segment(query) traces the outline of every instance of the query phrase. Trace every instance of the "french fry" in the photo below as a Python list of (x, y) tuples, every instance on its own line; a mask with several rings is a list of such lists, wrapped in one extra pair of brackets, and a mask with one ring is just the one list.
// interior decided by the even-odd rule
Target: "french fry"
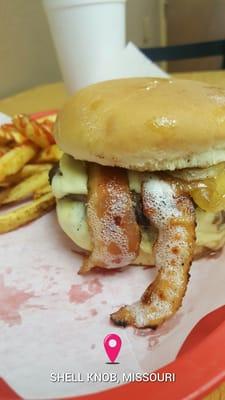
[(42, 150), (37, 157), (35, 161), (38, 163), (53, 163), (59, 161), (61, 158), (63, 153), (55, 143), (47, 148)]
[(10, 148), (9, 147), (4, 145), (0, 145), (0, 158), (2, 156), (10, 150)]
[(36, 120), (24, 115), (16, 115), (13, 119), (13, 123), (5, 124), (0, 127), (0, 205), (13, 204), (20, 201), (28, 199), (32, 199), (29, 203), (11, 211), (0, 215), (0, 233), (11, 231), (41, 216), (46, 212), (52, 209), (55, 204), (55, 199), (52, 193), (48, 180), (48, 172), (61, 157), (62, 153), (55, 143), (52, 133), (56, 114)]
[(5, 233), (17, 229), (17, 228), (26, 224), (40, 217), (50, 210), (54, 208), (55, 203), (55, 199), (52, 193), (47, 194), (42, 196), (38, 199), (31, 202), (12, 211), (0, 215), (0, 233)]
[[(40, 198), (42, 195), (52, 192), (51, 186), (49, 185), (50, 184), (46, 185), (36, 190), (33, 195), (33, 198), (36, 199)], [(1, 197), (1, 193), (0, 195)]]
[(52, 168), (53, 164), (49, 163), (45, 163), (43, 164), (26, 164), (20, 172), (19, 171), (18, 178), (20, 179), (24, 179), (30, 176), (43, 171), (48, 171)]
[(33, 175), (32, 175), (19, 183), (15, 186), (9, 189), (6, 189), (7, 194), (5, 197), (3, 192), (2, 194), (3, 198), (1, 202), (1, 192), (0, 195), (0, 203), (3, 204), (7, 204), (26, 199), (31, 196), (32, 196), (35, 191), (48, 184), (48, 170), (45, 170), (41, 172)]
[(56, 120), (57, 114), (55, 113), (53, 114), (51, 114), (46, 117), (46, 116), (38, 118), (37, 121), (42, 124), (45, 124), (46, 122), (48, 123), (50, 122), (54, 124)]
[(6, 180), (4, 182), (0, 182), (0, 187), (6, 187), (10, 186), (14, 184), (14, 185), (18, 183), (22, 180), (27, 178), (32, 175), (36, 174), (43, 171), (50, 171), (50, 170), (53, 166), (53, 164), (49, 164), (45, 163), (47, 164), (27, 164), (16, 174), (8, 176)]
[(3, 124), (0, 128), (0, 145), (4, 145), (8, 144), (11, 140), (11, 137), (8, 131), (7, 133), (3, 128), (4, 125)]
[(12, 130), (10, 133), (12, 140), (18, 145), (20, 145), (27, 142), (27, 138), (19, 132), (15, 131), (17, 130)]
[(35, 156), (36, 152), (36, 148), (31, 144), (23, 144), (23, 145), (15, 147), (9, 151), (1, 157), (0, 158), (0, 182), (2, 182), (9, 176), (15, 174), (29, 161)]
[(27, 164), (17, 173), (13, 175), (8, 176), (4, 182), (0, 182), (0, 187), (6, 187), (14, 185), (27, 178), (31, 176), (32, 175), (39, 173), (43, 171), (48, 171), (52, 168), (53, 164), (48, 163), (42, 164)]
[(0, 182), (0, 192), (1, 194), (1, 190), (10, 186), (11, 185), (10, 182), (4, 181), (5, 182)]
[(36, 121), (31, 119), (27, 116), (22, 114), (18, 114), (20, 115), (16, 115), (13, 119), (13, 122), (15, 126), (18, 130), (20, 132), (30, 140), (38, 146), (44, 149), (55, 142), (53, 137), (49, 130), (47, 129), (41, 124)]
[[(1, 126), (0, 131), (3, 131), (2, 132), (2, 136), (5, 135), (5, 139), (9, 142), (14, 142), (19, 145), (24, 143), (27, 142), (27, 138), (22, 134), (16, 130), (15, 126), (12, 124), (5, 124)], [(1, 132), (0, 133), (0, 142), (1, 140)]]
[(48, 173), (53, 166), (53, 164), (48, 163), (44, 163), (42, 164), (27, 164), (17, 173), (9, 176), (2, 182), (0, 182), (0, 189), (2, 188), (6, 188), (13, 185), (17, 184), (22, 180), (26, 179), (32, 175), (39, 173), (43, 171), (48, 171)]
[(50, 119), (44, 119), (41, 124), (44, 128), (45, 129), (52, 135), (53, 135), (53, 132), (54, 122), (56, 122)]
[(9, 191), (10, 189), (6, 187), (6, 188), (0, 190), (0, 204), (2, 204), (2, 203), (8, 195), (9, 193)]

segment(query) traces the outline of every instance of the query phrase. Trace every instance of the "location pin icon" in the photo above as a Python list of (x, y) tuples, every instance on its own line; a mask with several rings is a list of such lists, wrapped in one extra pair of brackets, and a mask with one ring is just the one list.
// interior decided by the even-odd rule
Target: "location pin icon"
[(120, 351), (121, 346), (122, 342), (120, 336), (114, 333), (110, 333), (112, 334), (108, 334), (104, 339), (104, 347), (107, 355), (109, 359), (112, 363), (114, 363)]

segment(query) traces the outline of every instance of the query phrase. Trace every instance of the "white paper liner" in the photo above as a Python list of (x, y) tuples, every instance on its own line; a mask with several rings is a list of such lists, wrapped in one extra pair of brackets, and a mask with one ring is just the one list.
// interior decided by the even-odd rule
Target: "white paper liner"
[[(0, 374), (22, 397), (32, 399), (49, 399), (97, 392), (122, 383), (122, 374), (132, 372), (150, 372), (174, 360), (184, 340), (198, 321), (208, 313), (224, 304), (224, 290), (225, 282), (224, 253), (218, 259), (205, 259), (193, 263), (188, 289), (181, 308), (174, 317), (156, 331), (117, 328), (109, 322), (109, 314), (123, 304), (129, 304), (138, 299), (155, 275), (155, 269), (145, 269), (141, 267), (130, 267), (121, 272), (104, 274), (94, 273), (84, 277), (76, 275), (83, 259), (72, 251), (73, 243), (66, 237), (57, 224), (55, 211), (38, 220), (18, 230), (0, 236)], [(150, 62), (131, 44), (127, 48), (125, 55), (120, 67), (122, 73), (111, 77), (128, 76), (167, 76), (157, 66)], [(98, 372), (116, 372), (120, 383), (104, 382), (62, 383), (51, 383), (50, 374), (56, 372), (79, 374), (86, 380), (87, 373)], [(103, 338), (111, 332), (118, 333), (122, 340), (122, 347), (118, 359), (119, 364), (109, 365), (103, 346)], [(0, 113), (0, 124), (11, 121)], [(131, 65), (126, 70), (125, 64)]]
[[(132, 302), (139, 298), (145, 288), (155, 275), (155, 269), (144, 269), (140, 267), (130, 267), (121, 272), (103, 274), (93, 273), (84, 277), (77, 275), (82, 259), (72, 251), (73, 245), (65, 236), (56, 223), (55, 211), (23, 228), (0, 236), (0, 342), (0, 374), (23, 398), (36, 399), (55, 398), (96, 392), (113, 386), (113, 383), (50, 383), (50, 373), (55, 372), (80, 372), (85, 379), (87, 372), (116, 372), (122, 383), (122, 374), (132, 372), (148, 372), (166, 364), (175, 358), (185, 338), (197, 322), (206, 314), (224, 304), (224, 292), (225, 278), (224, 255), (217, 259), (206, 259), (193, 263), (190, 282), (182, 307), (173, 318), (156, 331), (138, 331), (132, 328), (117, 328), (110, 323), (109, 314), (123, 304)], [(120, 364), (112, 365), (104, 364), (108, 361), (104, 351), (103, 342), (104, 337), (111, 332), (118, 333), (122, 340), (122, 348), (118, 360)]]

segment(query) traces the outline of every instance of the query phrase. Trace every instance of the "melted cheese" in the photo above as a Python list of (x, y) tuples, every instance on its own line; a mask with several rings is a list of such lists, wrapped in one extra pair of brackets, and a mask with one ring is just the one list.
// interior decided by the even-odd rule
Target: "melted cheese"
[(92, 249), (92, 245), (87, 223), (86, 218), (86, 212), (84, 203), (68, 199), (69, 198), (65, 198), (57, 201), (57, 216), (60, 224), (65, 233), (80, 247), (86, 250), (91, 251)]
[(196, 229), (197, 245), (209, 248), (213, 250), (217, 250), (219, 248), (224, 244), (225, 238), (225, 225), (224, 223), (219, 226), (213, 222), (215, 221), (216, 213), (206, 212), (197, 207), (196, 212), (197, 225)]
[[(58, 173), (52, 180), (52, 189), (57, 199), (61, 199), (57, 201), (57, 213), (60, 224), (67, 235), (79, 246), (88, 251), (92, 251), (92, 245), (87, 223), (86, 218), (86, 209), (84, 203), (68, 199), (61, 198), (68, 194), (88, 194), (88, 189), (87, 182), (88, 178), (86, 168), (84, 162), (74, 160), (72, 157), (64, 154), (60, 163), (60, 169), (63, 175), (61, 177)], [(213, 223), (216, 214), (203, 211), (197, 207), (196, 211), (197, 225), (196, 231), (197, 241), (197, 246), (204, 246), (216, 250), (224, 243), (225, 237), (225, 227), (224, 223), (219, 230), (217, 225)], [(150, 230), (142, 230), (141, 233), (140, 253), (142, 257), (146, 255), (146, 264), (152, 254), (152, 250), (155, 239), (155, 233)], [(129, 188), (140, 194), (144, 174), (139, 172), (132, 171), (128, 171)]]
[(141, 185), (145, 174), (140, 172), (129, 170), (128, 171), (128, 176), (129, 186), (130, 190), (134, 191), (137, 193), (141, 193)]
[[(87, 185), (88, 177), (86, 169), (85, 162), (76, 160), (72, 157), (64, 153), (60, 161), (60, 171), (53, 177), (52, 184), (52, 189), (54, 194), (57, 199), (63, 198), (65, 195), (72, 194), (88, 194), (88, 187)], [(144, 174), (139, 172), (128, 170), (128, 177), (130, 190), (134, 190), (137, 194), (141, 192), (141, 184), (144, 178)]]
[(53, 177), (52, 184), (52, 189), (54, 194), (57, 199), (63, 198), (65, 195), (72, 194), (87, 194), (88, 192), (87, 182), (88, 178), (85, 165), (85, 162), (75, 160), (74, 158), (66, 154), (61, 157), (59, 168), (60, 166), (60, 171)]

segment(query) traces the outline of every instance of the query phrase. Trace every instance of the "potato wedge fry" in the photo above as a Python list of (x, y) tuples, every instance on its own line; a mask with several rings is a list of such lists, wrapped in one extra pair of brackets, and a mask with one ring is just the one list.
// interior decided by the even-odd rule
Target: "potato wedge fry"
[(31, 196), (38, 189), (48, 184), (48, 170), (45, 170), (41, 172), (33, 175), (32, 175), (21, 182), (19, 183), (15, 186), (9, 189), (5, 189), (8, 191), (8, 195), (1, 201), (1, 193), (0, 196), (0, 203), (3, 204), (13, 203), (14, 202), (23, 200)]
[[(48, 185), (46, 185), (36, 190), (33, 195), (33, 198), (36, 199), (40, 198), (41, 196), (45, 194), (53, 192), (52, 191), (51, 187), (48, 183)], [(1, 192), (0, 195), (1, 197)]]
[(12, 149), (5, 154), (0, 158), (0, 182), (3, 182), (7, 177), (16, 173), (29, 161), (35, 156), (36, 152), (36, 148), (31, 144), (23, 144), (25, 145), (18, 146)]
[(63, 153), (56, 144), (54, 144), (45, 149), (42, 150), (39, 154), (35, 160), (38, 163), (47, 163), (51, 162), (53, 163), (59, 161), (61, 158)]
[(47, 195), (42, 196), (38, 199), (33, 201), (10, 212), (5, 213), (0, 215), (0, 233), (5, 233), (17, 229), (17, 228), (26, 224), (40, 217), (46, 213), (54, 208), (55, 204), (55, 199), (52, 193), (45, 194)]
[(45, 148), (54, 143), (55, 143), (55, 141), (48, 129), (44, 128), (44, 126), (36, 121), (31, 119), (27, 116), (22, 114), (21, 114), (14, 116), (13, 121), (13, 122), (15, 126), (18, 130), (20, 132), (24, 135), (31, 141), (41, 148)]

